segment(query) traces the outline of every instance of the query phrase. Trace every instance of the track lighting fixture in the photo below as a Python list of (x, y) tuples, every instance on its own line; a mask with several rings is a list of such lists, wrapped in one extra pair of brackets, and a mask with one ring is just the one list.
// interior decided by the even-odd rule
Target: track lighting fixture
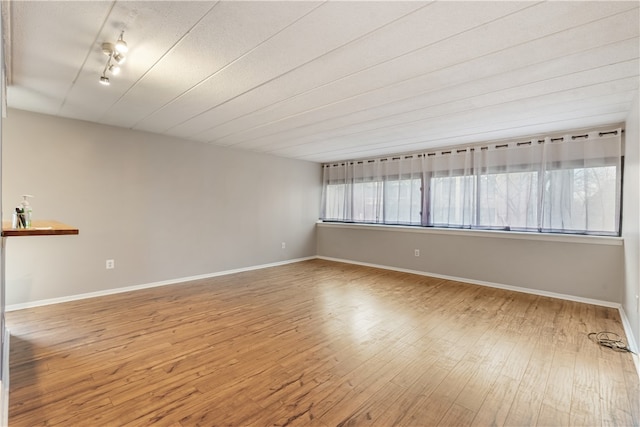
[(123, 38), (124, 32), (123, 30), (115, 44), (107, 42), (102, 43), (102, 52), (109, 57), (108, 58), (99, 81), (102, 85), (109, 85), (110, 83), (109, 77), (107, 77), (107, 72), (109, 72), (113, 75), (117, 75), (121, 70), (120, 66), (125, 62), (126, 58), (124, 55), (128, 50), (128, 46)]

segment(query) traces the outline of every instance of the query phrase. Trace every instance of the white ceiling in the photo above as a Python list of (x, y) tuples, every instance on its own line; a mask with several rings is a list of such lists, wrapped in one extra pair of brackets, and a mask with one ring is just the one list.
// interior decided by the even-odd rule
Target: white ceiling
[[(169, 135), (219, 145), (320, 162), (422, 150), (437, 147), (540, 134), (622, 122), (626, 118), (640, 81), (639, 2), (479, 2), (378, 1), (374, 2), (213, 1), (14, 1), (9, 2), (8, 55), (9, 84), (7, 98), (10, 107)], [(107, 58), (101, 51), (103, 41), (114, 42), (123, 28), (130, 49), (121, 74), (112, 78), (109, 88), (97, 83)]]

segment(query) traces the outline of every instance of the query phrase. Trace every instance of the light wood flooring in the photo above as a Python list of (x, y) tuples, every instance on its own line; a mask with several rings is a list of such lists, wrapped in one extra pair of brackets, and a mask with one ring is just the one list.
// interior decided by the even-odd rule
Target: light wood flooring
[(6, 313), (11, 332), (9, 426), (196, 426), (232, 425), (237, 426), (369, 426), (610, 425), (631, 426), (640, 423), (640, 388), (631, 355), (599, 347), (588, 339), (588, 332), (606, 330), (624, 335), (618, 313), (613, 309), (438, 279), (320, 260), (316, 260), (204, 280)]

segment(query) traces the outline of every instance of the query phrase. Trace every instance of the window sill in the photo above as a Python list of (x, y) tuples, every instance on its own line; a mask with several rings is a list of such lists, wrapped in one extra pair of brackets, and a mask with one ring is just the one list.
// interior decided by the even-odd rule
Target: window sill
[(619, 246), (623, 245), (623, 237), (584, 235), (574, 235), (550, 233), (535, 233), (489, 230), (476, 230), (410, 226), (378, 224), (349, 223), (329, 222), (318, 221), (317, 226), (323, 228), (360, 229), (360, 230), (367, 229), (379, 231), (388, 231), (427, 234), (448, 235), (472, 237), (494, 238), (543, 241), (571, 243), (596, 244)]

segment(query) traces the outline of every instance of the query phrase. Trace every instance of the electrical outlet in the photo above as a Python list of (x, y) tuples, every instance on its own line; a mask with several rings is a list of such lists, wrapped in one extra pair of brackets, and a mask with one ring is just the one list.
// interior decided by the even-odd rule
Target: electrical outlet
[(418, 249), (414, 249), (414, 255), (415, 257), (419, 257), (420, 255), (420, 250)]
[(286, 243), (284, 242), (281, 243), (281, 248), (284, 249), (286, 248)]
[(106, 260), (106, 269), (114, 269), (115, 267), (115, 261), (112, 259), (108, 259), (110, 260)]

